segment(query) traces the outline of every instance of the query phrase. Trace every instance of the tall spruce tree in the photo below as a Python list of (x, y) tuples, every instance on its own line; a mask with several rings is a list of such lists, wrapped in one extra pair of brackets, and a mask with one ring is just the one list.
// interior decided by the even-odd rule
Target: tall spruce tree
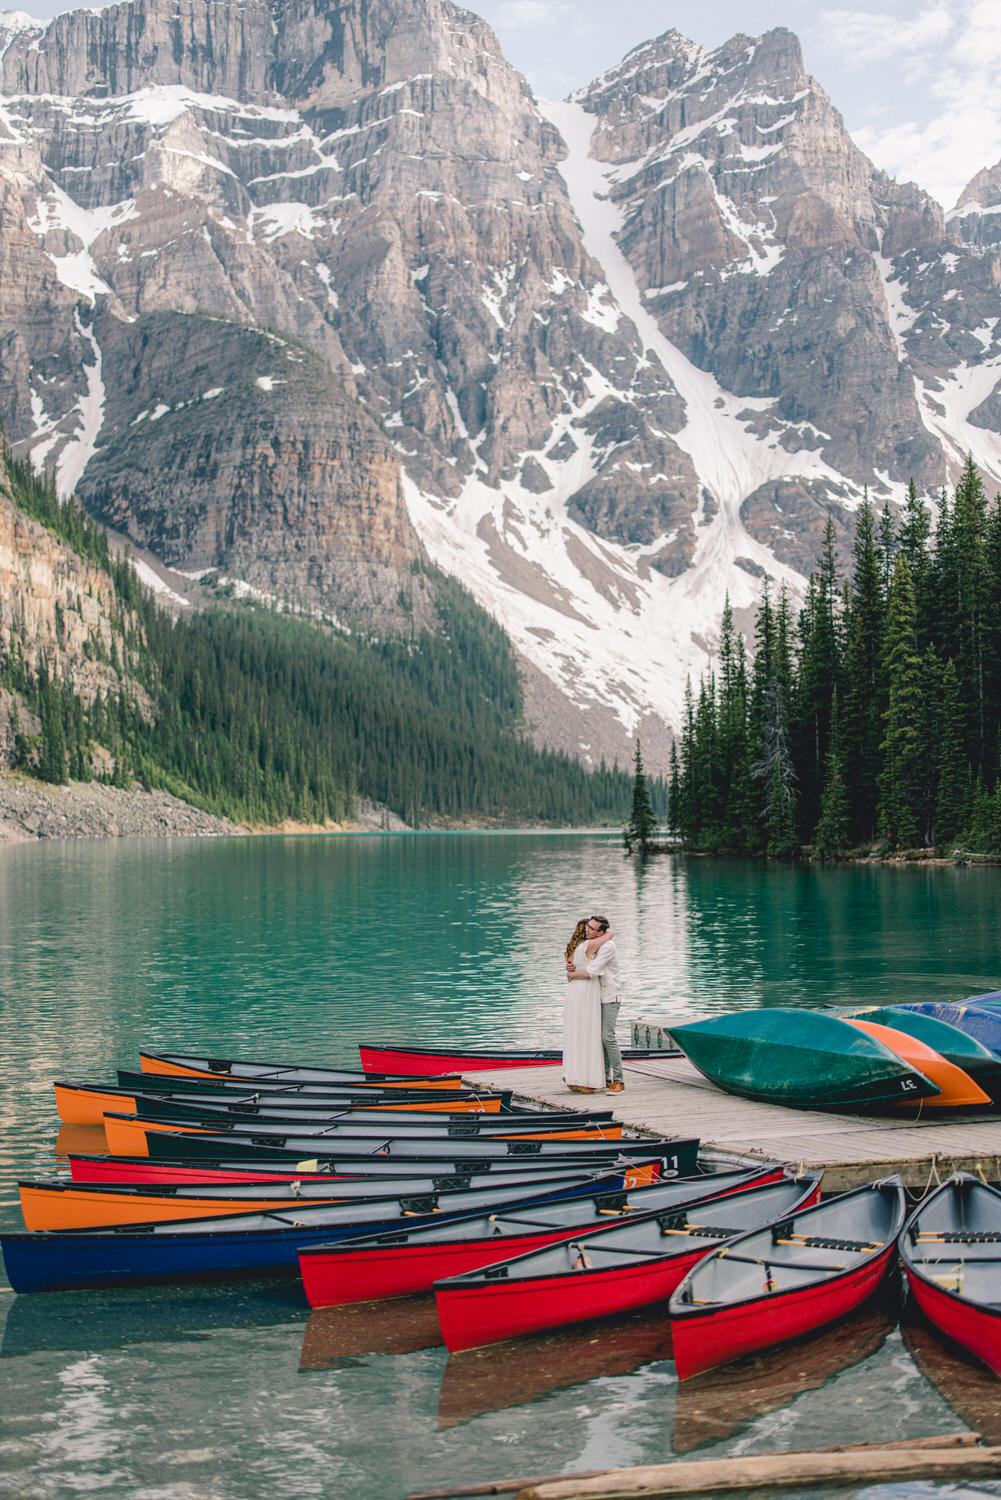
[(934, 843), (942, 848), (957, 839), (969, 816), (969, 763), (965, 755), (964, 736), (965, 716), (962, 711), (960, 686), (954, 662), (947, 661), (941, 673), (941, 711), (938, 747), (938, 770), (934, 833)]
[(642, 760), (640, 742), (638, 738), (635, 747), (631, 813), (624, 830), (624, 841), (628, 852), (636, 845), (641, 852), (646, 852), (657, 826)]
[(905, 557), (901, 554), (897, 560), (888, 602), (884, 665), (888, 688), (888, 701), (884, 716), (885, 735), (881, 744), (882, 762), (878, 777), (880, 831), (892, 848), (913, 847), (918, 841), (917, 809), (920, 801), (921, 769), (919, 758), (922, 707), (921, 664), (917, 651), (915, 606), (911, 574)]
[(820, 814), (819, 800), (826, 775), (832, 705), (840, 683), (842, 650), (836, 551), (836, 536), (833, 521), (828, 517), (819, 566), (809, 580), (807, 598), (799, 620), (799, 663), (792, 709), (793, 751), (801, 793), (800, 809), (804, 830), (812, 828)]
[(825, 760), (823, 788), (820, 803), (820, 816), (814, 835), (814, 851), (827, 858), (841, 858), (847, 850), (850, 826), (850, 805), (845, 775), (841, 744), (837, 689), (832, 696), (828, 750)]
[(852, 790), (853, 812), (853, 843), (873, 838), (877, 830), (878, 786), (885, 700), (885, 682), (881, 650), (884, 621), (884, 605), (871, 506), (867, 497), (857, 514), (853, 575), (846, 608), (846, 642), (843, 673), (842, 733), (847, 778)]

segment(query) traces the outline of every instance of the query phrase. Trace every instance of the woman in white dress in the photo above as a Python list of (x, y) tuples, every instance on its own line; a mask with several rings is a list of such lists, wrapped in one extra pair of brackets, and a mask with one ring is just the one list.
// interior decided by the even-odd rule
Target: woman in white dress
[[(605, 1086), (604, 1057), (601, 1038), (601, 988), (599, 978), (570, 982), (564, 1009), (563, 1077), (570, 1090), (583, 1093), (603, 1091)], [(566, 962), (580, 968), (588, 958), (593, 958), (603, 942), (612, 935), (607, 931), (588, 943), (585, 919), (580, 919), (566, 948)]]

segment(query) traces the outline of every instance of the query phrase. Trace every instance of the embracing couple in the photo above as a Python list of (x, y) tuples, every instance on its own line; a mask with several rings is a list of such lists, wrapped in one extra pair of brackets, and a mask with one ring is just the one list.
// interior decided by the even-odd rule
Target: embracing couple
[(614, 936), (606, 917), (594, 916), (579, 921), (566, 948), (566, 973), (570, 988), (564, 1010), (564, 1038), (563, 1067), (564, 1079), (571, 1091), (582, 1093), (601, 1092), (607, 1085), (609, 1093), (621, 1092), (624, 1087), (621, 1056), (616, 1037), (616, 1027), (620, 1005), (619, 974)]

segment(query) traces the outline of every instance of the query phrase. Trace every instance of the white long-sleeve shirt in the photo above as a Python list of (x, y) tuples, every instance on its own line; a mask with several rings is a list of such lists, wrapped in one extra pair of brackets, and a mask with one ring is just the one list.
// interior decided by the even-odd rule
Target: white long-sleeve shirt
[(583, 966), (591, 978), (598, 978), (600, 982), (602, 1003), (609, 1003), (621, 1000), (620, 985), (620, 978), (615, 941), (611, 939), (601, 946), (593, 959), (585, 959)]

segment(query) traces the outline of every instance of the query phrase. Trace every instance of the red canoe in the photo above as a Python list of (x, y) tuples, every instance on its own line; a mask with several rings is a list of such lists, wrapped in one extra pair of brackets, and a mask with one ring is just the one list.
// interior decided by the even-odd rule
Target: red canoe
[(434, 1289), (444, 1341), (453, 1352), (585, 1320), (600, 1318), (666, 1299), (692, 1266), (714, 1244), (793, 1213), (819, 1197), (821, 1174), (814, 1173), (715, 1200), (692, 1208), (648, 1214), (639, 1219), (577, 1235), (562, 1243), (435, 1283)]
[(911, 1293), (924, 1314), (935, 1327), (975, 1355), (1001, 1377), (1001, 1192), (968, 1174), (956, 1174), (916, 1207), (904, 1230), (900, 1250)]
[(395, 1231), (353, 1240), (350, 1245), (311, 1246), (300, 1254), (300, 1267), (307, 1298), (312, 1307), (335, 1306), (429, 1292), (436, 1280), (473, 1271), (504, 1258), (514, 1257), (608, 1225), (613, 1219), (685, 1206), (783, 1179), (783, 1167), (773, 1164), (756, 1170), (731, 1171), (679, 1179), (629, 1192), (600, 1192), (561, 1203), (517, 1210), (472, 1214), (461, 1220), (411, 1231)]
[(114, 1157), (72, 1153), (68, 1160), (73, 1183), (103, 1183), (139, 1185), (273, 1183), (300, 1180), (354, 1182), (379, 1179), (383, 1177), (429, 1179), (436, 1185), (466, 1185), (495, 1180), (508, 1181), (512, 1173), (527, 1178), (556, 1175), (588, 1180), (616, 1172), (625, 1188), (645, 1186), (665, 1176), (660, 1159), (620, 1166), (561, 1163), (525, 1166), (507, 1158), (483, 1161), (457, 1170), (452, 1163), (428, 1165), (380, 1158), (367, 1159), (353, 1172), (330, 1172), (312, 1162), (293, 1162), (286, 1168), (277, 1163), (258, 1165), (252, 1161), (214, 1162), (162, 1161), (144, 1157)]
[[(402, 1047), (368, 1044), (358, 1044), (364, 1074), (392, 1072), (397, 1075), (426, 1076), (538, 1066), (556, 1066), (562, 1063), (562, 1052), (557, 1049), (499, 1049), (459, 1048), (455, 1049)], [(624, 1049), (621, 1054), (624, 1061), (638, 1061), (681, 1055), (677, 1049)]]
[(745, 1234), (714, 1251), (693, 1268), (671, 1297), (672, 1338), (677, 1375), (682, 1380), (740, 1357), (811, 1332), (851, 1312), (877, 1289), (896, 1254), (896, 1243), (906, 1217), (906, 1198), (901, 1178), (893, 1176), (782, 1217), (781, 1222)]

